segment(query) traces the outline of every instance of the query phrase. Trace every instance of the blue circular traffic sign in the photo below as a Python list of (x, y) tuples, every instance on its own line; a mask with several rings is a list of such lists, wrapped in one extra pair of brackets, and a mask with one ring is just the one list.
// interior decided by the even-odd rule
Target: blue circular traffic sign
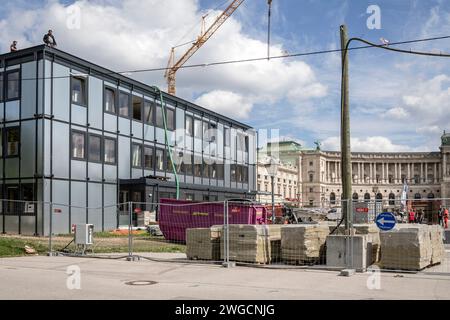
[(379, 214), (376, 219), (376, 223), (379, 229), (385, 231), (386, 231), (390, 230), (394, 228), (396, 223), (396, 219), (394, 214), (390, 212), (385, 212), (380, 214)]

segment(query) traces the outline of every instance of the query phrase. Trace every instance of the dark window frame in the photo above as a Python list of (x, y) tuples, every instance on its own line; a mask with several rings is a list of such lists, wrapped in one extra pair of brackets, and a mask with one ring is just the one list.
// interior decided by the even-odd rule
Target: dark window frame
[[(141, 143), (132, 142), (131, 147), (131, 155), (130, 153), (131, 159), (131, 166), (132, 168), (141, 169), (143, 168), (143, 153), (144, 147), (143, 149), (143, 144)], [(140, 166), (135, 166), (133, 162), (133, 147), (136, 146), (137, 146), (141, 148), (140, 161)]]
[[(117, 115), (122, 118), (129, 119), (133, 118), (131, 116), (131, 94), (125, 91), (119, 89), (117, 94), (118, 98)], [(128, 98), (128, 116), (123, 115), (120, 113), (121, 107), (121, 98), (120, 100), (121, 95), (126, 95)]]
[[(20, 67), (19, 69), (15, 69), (9, 70), (3, 72), (3, 82), (4, 86), (3, 93), (3, 102), (7, 102), (19, 100), (21, 99), (22, 90), (21, 86), (22, 78), (22, 73)], [(18, 73), (18, 96), (16, 97), (10, 98), (8, 93), (8, 76), (13, 73)]]
[[(164, 129), (164, 116), (166, 120), (167, 130), (170, 131), (174, 131), (176, 128), (176, 112), (175, 107), (168, 107), (166, 102), (164, 107), (164, 111), (163, 113), (163, 108), (161, 103), (156, 103), (155, 106), (156, 106), (155, 111), (155, 117), (154, 126), (161, 129)], [(173, 123), (171, 127), (169, 123), (168, 110), (172, 112), (173, 112)], [(158, 122), (158, 110), (160, 110), (163, 118), (162, 117), (162, 122), (160, 125)]]
[[(147, 145), (144, 145), (143, 152), (143, 166), (144, 170), (147, 170), (154, 171), (156, 166), (156, 154), (155, 147)], [(145, 154), (146, 149), (151, 149), (152, 162), (152, 166), (147, 168), (145, 158), (146, 152)]]
[[(117, 143), (117, 139), (115, 138), (105, 136), (103, 139), (102, 143), (103, 145), (102, 149), (103, 153), (102, 159), (105, 165), (117, 165), (118, 152)], [(106, 140), (109, 140), (114, 142), (114, 162), (106, 161), (105, 157), (106, 155)]]
[[(132, 94), (131, 97), (131, 119), (134, 121), (141, 122), (139, 123), (144, 123), (144, 98), (145, 97)], [(134, 100), (135, 98), (140, 99), (140, 119), (136, 119), (134, 116)]]
[[(71, 160), (82, 161), (86, 161), (87, 159), (87, 133), (83, 131), (72, 129), (71, 128), (70, 141), (70, 156)], [(83, 145), (84, 151), (83, 158), (75, 157), (73, 154), (73, 146), (74, 148), (73, 141), (73, 134), (82, 134), (84, 138), (84, 147)]]
[[(13, 126), (11, 127), (7, 127), (3, 128), (2, 133), (2, 148), (3, 146), (2, 154), (5, 159), (18, 158), (20, 158), (21, 154), (21, 127), (19, 126)], [(17, 129), (18, 131), (18, 154), (16, 155), (9, 155), (8, 150), (8, 131), (14, 130)]]
[[(113, 115), (117, 115), (118, 113), (118, 90), (115, 88), (108, 86), (105, 85), (104, 88), (104, 94), (103, 107), (104, 113), (110, 114)], [(115, 112), (112, 112), (106, 109), (106, 94), (108, 90), (113, 92), (114, 94), (114, 104)]]
[[(143, 118), (143, 123), (150, 126), (155, 126), (156, 108), (156, 102), (149, 99), (145, 99), (145, 97), (144, 96), (143, 103), (143, 114), (144, 120)], [(151, 118), (149, 123), (147, 120), (146, 118), (145, 120), (146, 114), (146, 104), (147, 102), (150, 106), (150, 112)]]
[[(97, 163), (103, 163), (103, 157), (104, 159), (103, 150), (103, 139), (102, 135), (97, 134), (93, 133), (87, 133), (87, 160), (88, 162)], [(90, 148), (91, 138), (99, 138), (100, 140), (100, 145), (99, 149), (100, 153), (100, 160), (92, 160), (91, 157), (91, 152)]]
[[(71, 104), (72, 104), (83, 107), (87, 107), (88, 105), (88, 87), (89, 89), (88, 81), (88, 77), (73, 75), (70, 78), (70, 98)], [(74, 79), (77, 79), (82, 81), (83, 84), (84, 82), (84, 99), (83, 103), (77, 102), (73, 100), (73, 89)]]
[[(203, 122), (201, 118), (198, 118), (194, 116), (194, 125), (193, 129), (194, 133), (193, 137), (197, 139), (203, 140)], [(197, 133), (195, 129), (196, 128), (195, 125), (196, 123), (199, 124), (200, 129), (200, 136), (197, 135), (196, 133)]]
[[(154, 153), (155, 157), (155, 171), (161, 172), (165, 172), (167, 168), (166, 167), (167, 163), (166, 156), (166, 150), (161, 148), (156, 147), (153, 149), (155, 149)], [(162, 151), (162, 160), (163, 168), (161, 169), (159, 169), (157, 163), (158, 165), (157, 158), (157, 151)]]
[[(186, 135), (190, 137), (194, 137), (194, 116), (186, 114), (185, 115), (185, 131)], [(191, 124), (191, 129), (192, 129), (190, 133), (187, 129), (187, 119), (190, 118), (191, 120), (192, 126)]]

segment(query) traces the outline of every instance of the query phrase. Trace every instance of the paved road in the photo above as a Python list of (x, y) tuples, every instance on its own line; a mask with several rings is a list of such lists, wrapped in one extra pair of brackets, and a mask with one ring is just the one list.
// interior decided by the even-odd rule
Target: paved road
[[(292, 269), (279, 270), (243, 267), (226, 269), (221, 266), (144, 261), (131, 262), (120, 260), (112, 260), (85, 258), (55, 257), (24, 257), (0, 259), (0, 299), (245, 299), (352, 299), (450, 299), (450, 275), (406, 274), (382, 273), (380, 280), (380, 290), (369, 290), (366, 284), (370, 274), (357, 274), (352, 277), (340, 277), (337, 272), (327, 271)], [(81, 290), (71, 290), (67, 288), (67, 266), (77, 265), (81, 271)], [(157, 281), (155, 285), (137, 286), (126, 285), (127, 281), (146, 280)], [(376, 281), (371, 283), (376, 286)]]

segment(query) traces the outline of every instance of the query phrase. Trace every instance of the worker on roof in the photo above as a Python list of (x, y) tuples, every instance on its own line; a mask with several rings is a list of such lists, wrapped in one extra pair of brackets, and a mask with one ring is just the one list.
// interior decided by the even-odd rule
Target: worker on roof
[(10, 47), (10, 52), (14, 52), (18, 51), (17, 46), (17, 41), (13, 41)]
[(57, 45), (54, 35), (52, 30), (49, 30), (47, 34), (45, 34), (43, 38), (43, 42), (48, 46), (52, 47), (56, 47)]

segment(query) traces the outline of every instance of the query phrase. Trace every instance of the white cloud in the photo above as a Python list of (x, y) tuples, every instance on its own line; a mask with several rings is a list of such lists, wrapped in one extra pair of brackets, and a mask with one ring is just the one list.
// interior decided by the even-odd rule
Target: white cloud
[[(351, 138), (351, 148), (352, 152), (407, 152), (416, 150), (407, 146), (394, 144), (391, 140), (385, 137), (379, 136), (375, 136), (371, 137), (368, 137), (364, 139), (358, 138)], [(340, 137), (331, 137), (324, 140), (322, 146), (322, 150), (336, 151), (340, 151)]]
[(248, 118), (252, 105), (248, 100), (241, 95), (228, 91), (219, 90), (215, 90), (202, 95), (194, 102), (197, 104), (221, 114), (231, 117), (242, 119)]
[(400, 119), (404, 119), (408, 118), (409, 114), (408, 113), (404, 108), (400, 107), (396, 107), (388, 110), (383, 116), (383, 117), (387, 118)]
[[(117, 71), (150, 68), (166, 66), (170, 49), (174, 45), (194, 39), (200, 30), (201, 13), (198, 0), (131, 0), (115, 1), (99, 0), (95, 1), (81, 0), (75, 2), (81, 9), (81, 30), (70, 30), (66, 28), (67, 16), (66, 7), (56, 0), (51, 0), (38, 9), (29, 10), (23, 9), (7, 12), (0, 24), (0, 45), (4, 51), (8, 48), (10, 39), (18, 39), (20, 48), (42, 43), (42, 36), (49, 28), (53, 29), (60, 49)], [(200, 94), (204, 95), (198, 101), (212, 102), (210, 97), (217, 96), (221, 91), (221, 97), (235, 103), (238, 96), (243, 105), (230, 105), (227, 109), (240, 109), (227, 113), (243, 118), (247, 117), (254, 104), (261, 103), (272, 105), (282, 100), (287, 96), (296, 102), (324, 96), (327, 89), (316, 79), (313, 69), (307, 64), (298, 60), (273, 59), (268, 61), (179, 70), (177, 74), (177, 95), (190, 100), (197, 98)], [(233, 15), (191, 59), (188, 64), (261, 57), (266, 55), (266, 43), (249, 36), (251, 30), (244, 31), (241, 24)], [(135, 75), (139, 80), (166, 88), (162, 71)], [(271, 49), (271, 54), (280, 55), (284, 48), (275, 44)], [(210, 23), (220, 12), (211, 12), (208, 17)], [(178, 59), (187, 47), (175, 49)], [(210, 106), (221, 112), (226, 108), (222, 105), (216, 106), (211, 103)]]

